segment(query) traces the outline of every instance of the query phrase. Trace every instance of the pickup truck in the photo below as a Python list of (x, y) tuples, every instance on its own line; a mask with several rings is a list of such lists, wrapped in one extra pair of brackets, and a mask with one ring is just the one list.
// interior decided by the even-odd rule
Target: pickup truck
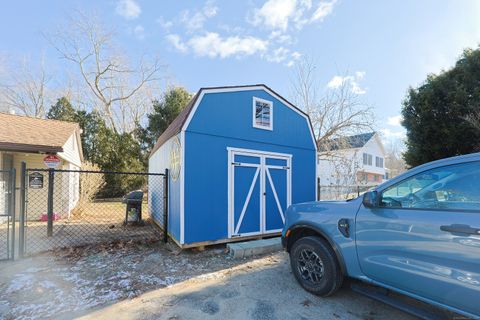
[(304, 289), (320, 296), (332, 296), (341, 286), (344, 278), (353, 278), (383, 290), (396, 292), (474, 319), (480, 319), (480, 152), (436, 161), (416, 167), (378, 186), (355, 199), (343, 201), (321, 201), (291, 205), (288, 209), (281, 242), (289, 254), (292, 271), (296, 279)]

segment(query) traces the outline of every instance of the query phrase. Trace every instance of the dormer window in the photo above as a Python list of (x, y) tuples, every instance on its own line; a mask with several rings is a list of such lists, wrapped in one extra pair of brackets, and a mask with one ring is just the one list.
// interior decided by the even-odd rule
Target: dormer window
[(253, 127), (261, 129), (273, 130), (273, 102), (254, 97), (253, 100)]

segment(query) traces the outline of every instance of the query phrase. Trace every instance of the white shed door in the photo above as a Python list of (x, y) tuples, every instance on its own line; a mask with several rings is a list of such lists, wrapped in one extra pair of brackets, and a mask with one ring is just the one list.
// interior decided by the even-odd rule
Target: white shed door
[(285, 222), (285, 211), (291, 203), (291, 156), (237, 149), (229, 149), (229, 237), (247, 236), (265, 234), (281, 231)]

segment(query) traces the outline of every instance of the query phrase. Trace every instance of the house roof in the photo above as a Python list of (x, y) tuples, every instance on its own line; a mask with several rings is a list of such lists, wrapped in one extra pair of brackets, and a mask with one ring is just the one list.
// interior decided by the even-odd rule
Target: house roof
[(0, 113), (0, 150), (31, 152), (57, 153), (63, 151), (63, 147), (72, 134), (80, 135), (80, 129), (77, 123), (54, 120), (49, 120), (9, 114), (7, 113)]
[(371, 132), (355, 135), (342, 137), (333, 139), (329, 141), (324, 145), (318, 145), (319, 151), (329, 151), (347, 149), (362, 148), (377, 132)]
[(199, 90), (187, 105), (180, 113), (160, 136), (151, 151), (150, 156), (152, 156), (164, 143), (177, 134), (180, 133), (184, 125), (187, 121), (198, 99), (201, 95), (202, 91), (209, 90), (222, 90), (222, 89), (235, 91), (235, 89), (247, 89), (251, 88), (253, 90), (259, 87), (262, 87), (273, 94), (280, 100), (281, 100), (286, 104), (293, 108), (307, 118), (311, 130), (312, 138), (314, 137), (313, 131), (309, 116), (304, 112), (264, 84), (257, 84), (253, 85), (244, 85), (230, 86), (208, 87), (204, 87), (199, 89)]

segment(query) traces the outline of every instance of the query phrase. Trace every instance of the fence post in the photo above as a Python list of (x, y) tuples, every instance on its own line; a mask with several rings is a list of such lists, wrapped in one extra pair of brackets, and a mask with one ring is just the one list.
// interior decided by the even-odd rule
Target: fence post
[(20, 201), (19, 206), (20, 204), (19, 211), (19, 244), (18, 248), (19, 252), (19, 257), (23, 257), (25, 250), (25, 232), (26, 200), (26, 162), (21, 162), (20, 183)]
[(317, 201), (320, 201), (321, 198), (320, 195), (321, 190), (320, 185), (320, 177), (317, 177)]
[(168, 191), (169, 179), (169, 169), (167, 168), (165, 169), (164, 182), (164, 200), (163, 229), (164, 233), (163, 234), (163, 242), (166, 243), (168, 242), (168, 195), (169, 189)]
[(10, 172), (10, 177), (11, 197), (10, 202), (11, 200), (11, 205), (10, 210), (11, 208), (12, 224), (12, 231), (11, 238), (12, 236), (11, 247), (11, 259), (14, 260), (15, 258), (15, 247), (16, 225), (16, 170), (17, 169), (13, 168)]
[(54, 170), (51, 168), (49, 168), (48, 173), (48, 189), (47, 210), (47, 215), (48, 219), (47, 224), (47, 236), (50, 237), (53, 235), (53, 204), (54, 182)]

